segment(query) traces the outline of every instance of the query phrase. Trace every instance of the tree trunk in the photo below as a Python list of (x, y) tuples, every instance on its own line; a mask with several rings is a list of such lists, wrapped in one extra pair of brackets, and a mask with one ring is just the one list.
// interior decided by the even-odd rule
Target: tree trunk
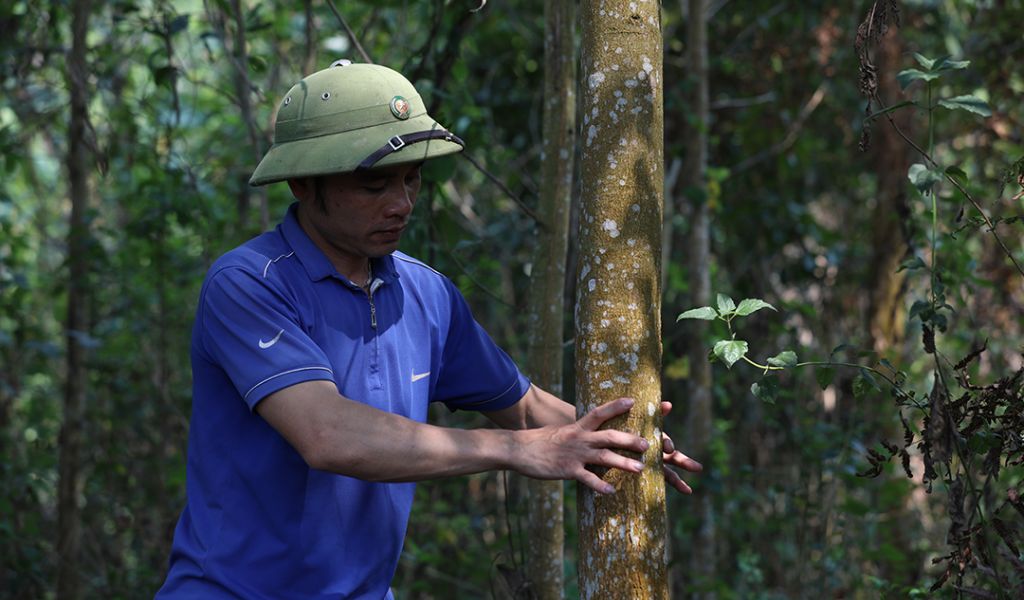
[(644, 436), (651, 444), (642, 459), (648, 467), (639, 476), (615, 470), (600, 473), (618, 492), (602, 497), (580, 485), (579, 490), (579, 585), (581, 598), (667, 599), (665, 487), (661, 467), (660, 359), (660, 273), (663, 189), (663, 109), (662, 56), (659, 2), (616, 0), (582, 3), (582, 72), (583, 110), (581, 172), (582, 177), (576, 331), (577, 413), (581, 415), (621, 396), (633, 397), (637, 403), (630, 413), (606, 424)]
[[(234, 74), (233, 81), (239, 110), (248, 135), (248, 140), (257, 161), (251, 164), (253, 169), (262, 157), (260, 138), (253, 111), (251, 99), (252, 87), (249, 77), (249, 59), (247, 45), (247, 36), (244, 11), (240, 0), (231, 0), (231, 17), (234, 27), (231, 58)], [(239, 221), (243, 230), (247, 228), (252, 195), (256, 195), (259, 211), (259, 231), (265, 231), (269, 226), (269, 216), (268, 199), (264, 188), (253, 191), (247, 183), (252, 169), (247, 169), (241, 174), (238, 199)]]
[(66, 75), (70, 98), (67, 162), (71, 209), (68, 243), (69, 282), (67, 296), (66, 352), (67, 368), (63, 419), (59, 442), (57, 569), (57, 599), (66, 600), (80, 597), (79, 558), (81, 523), (78, 499), (81, 492), (81, 440), (82, 414), (86, 393), (87, 378), (84, 339), (90, 329), (88, 321), (88, 271), (89, 233), (86, 214), (89, 202), (89, 152), (85, 141), (87, 132), (88, 78), (86, 38), (91, 7), (89, 0), (75, 0), (72, 5), (72, 45), (66, 59), (67, 68)]
[[(706, 0), (688, 0), (689, 8), (688, 33), (689, 63), (694, 83), (687, 139), (689, 150), (683, 171), (683, 188), (694, 193), (683, 194), (685, 198), (692, 198), (689, 250), (689, 267), (692, 306), (707, 306), (711, 304), (710, 261), (710, 219), (706, 180), (708, 145), (708, 127), (709, 94), (706, 13)], [(687, 414), (686, 442), (697, 460), (707, 462), (713, 423), (711, 387), (712, 368), (706, 357), (707, 321), (694, 320), (688, 322), (694, 342), (688, 350), (690, 368), (689, 391), (689, 410)], [(684, 580), (696, 583), (698, 589), (705, 589), (715, 578), (715, 524), (710, 494), (697, 494), (693, 511), (697, 514), (697, 541), (689, 549), (689, 576)], [(695, 593), (695, 598), (707, 598), (709, 594)]]
[[(878, 175), (876, 201), (872, 217), (872, 268), (869, 281), (871, 292), (869, 311), (870, 328), (875, 350), (884, 351), (902, 340), (906, 316), (903, 300), (905, 272), (897, 272), (898, 267), (906, 255), (907, 245), (902, 224), (909, 214), (906, 196), (907, 172), (911, 162), (910, 148), (888, 123), (880, 122), (875, 127), (877, 135), (874, 142), (873, 156), (874, 168)], [(893, 75), (899, 71), (903, 48), (901, 37), (895, 29), (882, 39), (877, 56), (879, 72), (884, 75), (879, 81), (881, 98), (890, 106), (904, 98)], [(912, 112), (898, 111), (893, 115), (903, 132), (910, 132)]]
[[(562, 396), (564, 294), (569, 215), (573, 179), (575, 118), (574, 3), (561, 0), (545, 0), (545, 75), (540, 220), (539, 237), (532, 265), (529, 317), (530, 321), (528, 370), (536, 385)], [(563, 537), (563, 482), (528, 479), (527, 483), (530, 550), (527, 554), (527, 576), (535, 597), (541, 600), (554, 600), (563, 598)]]
[(315, 72), (317, 49), (316, 26), (312, 0), (304, 0), (305, 20), (305, 45), (301, 75), (305, 77)]

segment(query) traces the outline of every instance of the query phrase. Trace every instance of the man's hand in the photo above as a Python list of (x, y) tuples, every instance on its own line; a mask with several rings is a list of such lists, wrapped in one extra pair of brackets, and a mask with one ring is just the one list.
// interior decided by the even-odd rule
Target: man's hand
[(616, 468), (635, 473), (643, 470), (643, 463), (614, 452), (614, 449), (631, 451), (641, 455), (648, 447), (648, 442), (642, 437), (613, 429), (598, 430), (600, 426), (607, 420), (626, 413), (632, 408), (634, 401), (628, 398), (621, 398), (596, 408), (571, 424), (516, 431), (516, 445), (510, 457), (511, 467), (522, 474), (539, 479), (574, 479), (599, 493), (608, 494), (615, 492), (614, 487), (586, 468), (587, 465)]
[[(703, 468), (701, 464), (675, 449), (674, 444), (670, 437), (664, 431), (662, 435), (663, 455), (663, 468), (666, 482), (683, 494), (692, 494), (692, 489), (669, 465), (676, 466), (690, 472), (700, 472)], [(670, 402), (664, 401), (661, 405), (662, 416), (667, 416), (673, 407)]]
[[(599, 493), (614, 493), (614, 487), (586, 468), (587, 465), (615, 468), (634, 473), (643, 471), (643, 463), (620, 454), (613, 450), (624, 450), (642, 454), (648, 447), (647, 441), (636, 435), (612, 429), (598, 430), (605, 421), (628, 412), (635, 402), (630, 398), (621, 398), (596, 408), (571, 424), (522, 430), (517, 433), (518, 448), (513, 451), (512, 468), (525, 475), (540, 479), (571, 479), (579, 481)], [(702, 471), (701, 464), (676, 450), (670, 436), (662, 433), (663, 467), (666, 482), (681, 493), (692, 494), (692, 489), (671, 466), (691, 472)], [(663, 417), (672, 410), (671, 402), (661, 402)]]

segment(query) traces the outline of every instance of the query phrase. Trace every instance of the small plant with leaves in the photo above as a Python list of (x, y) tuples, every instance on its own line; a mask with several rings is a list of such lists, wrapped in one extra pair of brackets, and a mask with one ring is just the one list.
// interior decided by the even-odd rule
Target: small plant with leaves
[(770, 376), (776, 372), (794, 368), (812, 367), (816, 369), (816, 380), (823, 390), (833, 382), (836, 367), (846, 367), (859, 370), (853, 384), (854, 395), (859, 398), (871, 391), (882, 391), (882, 386), (878, 382), (879, 378), (888, 383), (897, 397), (911, 399), (912, 394), (902, 389), (907, 374), (897, 370), (888, 360), (882, 358), (877, 361), (877, 367), (836, 360), (843, 353), (852, 353), (859, 358), (875, 356), (874, 352), (861, 350), (846, 344), (840, 345), (833, 350), (827, 361), (811, 361), (799, 362), (797, 353), (793, 350), (783, 350), (761, 362), (750, 357), (749, 343), (737, 337), (734, 321), (766, 308), (777, 311), (770, 303), (758, 298), (746, 298), (737, 303), (731, 298), (723, 294), (717, 294), (717, 308), (708, 306), (690, 309), (677, 316), (677, 322), (685, 319), (719, 320), (725, 323), (729, 338), (716, 340), (709, 355), (712, 360), (721, 360), (730, 370), (735, 363), (742, 361), (763, 372), (763, 379), (752, 384), (750, 389), (754, 396), (766, 402), (773, 403), (777, 400), (779, 388), (777, 378)]

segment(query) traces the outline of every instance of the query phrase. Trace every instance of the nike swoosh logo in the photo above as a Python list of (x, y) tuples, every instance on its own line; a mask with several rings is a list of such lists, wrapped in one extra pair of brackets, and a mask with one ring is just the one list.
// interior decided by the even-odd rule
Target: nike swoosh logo
[(269, 348), (278, 342), (284, 331), (282, 328), (273, 339), (268, 342), (264, 342), (261, 337), (259, 341), (259, 346), (261, 349), (265, 349)]
[(411, 377), (411, 381), (414, 382), (418, 381), (429, 376), (430, 372), (428, 370), (428, 372), (417, 374), (413, 372)]

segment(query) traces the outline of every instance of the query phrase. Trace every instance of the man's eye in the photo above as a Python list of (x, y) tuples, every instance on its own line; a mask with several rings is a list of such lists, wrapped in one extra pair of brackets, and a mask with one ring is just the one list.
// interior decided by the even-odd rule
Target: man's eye
[(379, 193), (385, 190), (385, 185), (365, 185), (361, 187), (366, 191), (372, 193)]

